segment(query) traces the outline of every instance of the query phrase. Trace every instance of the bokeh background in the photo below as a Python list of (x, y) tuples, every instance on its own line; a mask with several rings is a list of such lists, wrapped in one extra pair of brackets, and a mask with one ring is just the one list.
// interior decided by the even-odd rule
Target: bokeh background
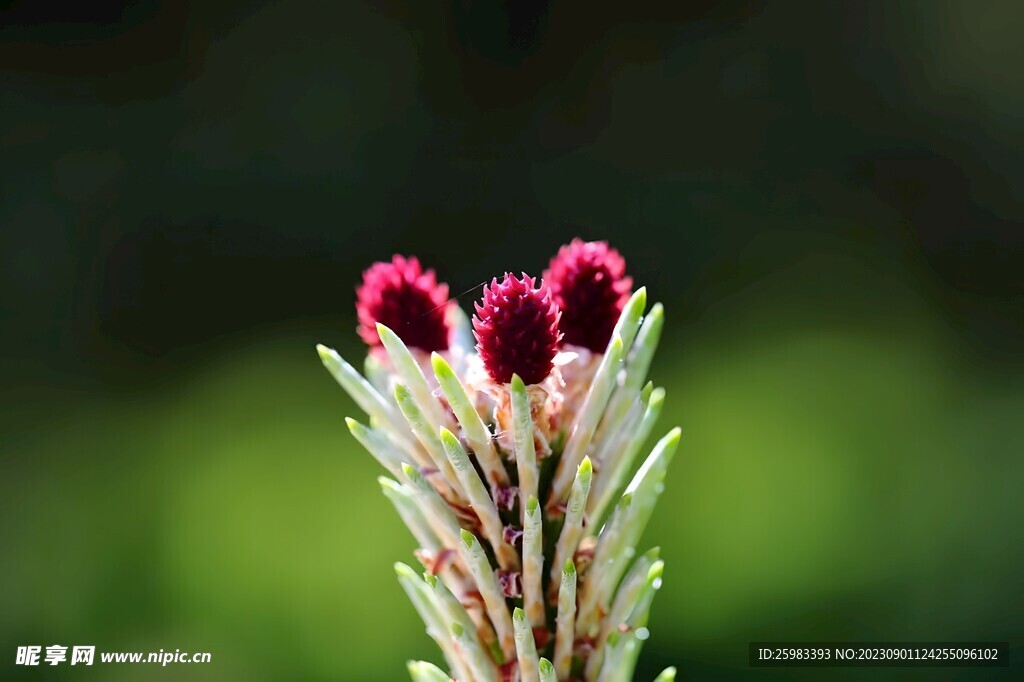
[[(0, 500), (0, 678), (399, 681), (407, 658), (439, 658), (393, 578), (392, 561), (409, 559), (413, 544), (376, 487), (377, 467), (348, 436), (341, 418), (357, 410), (323, 370), (312, 346), (323, 341), (356, 361), (363, 351), (354, 333), (353, 288), (364, 266), (397, 252), (417, 254), (471, 304), (482, 281), (506, 270), (539, 272), (557, 247), (574, 236), (608, 239), (626, 255), (632, 275), (668, 308), (668, 327), (652, 374), (669, 392), (660, 433), (679, 423), (685, 438), (648, 537), (668, 562), (638, 680), (674, 663), (686, 680), (1010, 679), (1024, 671), (1024, 507), (1024, 135), (1024, 6), (1016, 2), (687, 2), (644, 5), (576, 2), (82, 2), (28, 0), (0, 3)], [(1014, 668), (999, 670), (750, 670), (746, 642), (756, 640), (1011, 640)], [(209, 665), (15, 668), (16, 645), (95, 644), (100, 650), (209, 650)]]

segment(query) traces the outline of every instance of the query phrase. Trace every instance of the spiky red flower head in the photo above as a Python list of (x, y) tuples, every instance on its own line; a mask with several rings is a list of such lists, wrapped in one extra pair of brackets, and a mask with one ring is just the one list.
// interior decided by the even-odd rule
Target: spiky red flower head
[(406, 344), (429, 352), (446, 350), (449, 346), (448, 306), (448, 285), (437, 283), (434, 271), (430, 269), (423, 271), (417, 258), (394, 255), (391, 262), (377, 262), (363, 272), (363, 283), (356, 288), (356, 308), (359, 325), (358, 333), (369, 346), (381, 345), (375, 324), (381, 323), (393, 330)]
[(525, 384), (538, 384), (550, 374), (560, 338), (559, 327), (560, 312), (553, 299), (550, 289), (542, 282), (539, 286), (535, 285), (536, 280), (523, 273), (522, 280), (507, 272), (500, 284), (495, 277), (489, 286), (485, 286), (482, 304), (475, 304), (476, 313), (473, 319), (474, 334), (477, 340), (477, 350), (491, 379), (500, 385), (510, 382), (513, 374), (518, 374)]
[(544, 282), (550, 287), (555, 301), (563, 313), (560, 325), (564, 343), (585, 347), (595, 352), (603, 352), (606, 348), (616, 323), (631, 294), (632, 278), (625, 275), (625, 261), (619, 252), (603, 241), (585, 242), (577, 238), (567, 245), (562, 246), (543, 275)]

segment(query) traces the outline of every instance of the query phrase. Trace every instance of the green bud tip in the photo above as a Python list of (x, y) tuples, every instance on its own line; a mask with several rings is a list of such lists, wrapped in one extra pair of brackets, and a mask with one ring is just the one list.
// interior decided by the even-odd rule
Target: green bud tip
[(402, 346), (405, 345), (399, 336), (392, 330), (386, 326), (378, 322), (376, 325), (376, 330), (381, 341), (386, 347), (389, 343)]
[(648, 582), (652, 582), (662, 577), (664, 568), (664, 562), (660, 560), (654, 563), (649, 570), (647, 578)]
[(424, 661), (409, 661), (407, 664), (407, 669), (414, 680), (431, 679), (437, 679), (437, 674), (445, 674), (431, 663)]
[(316, 349), (319, 356), (324, 363), (334, 360), (335, 352), (328, 347), (322, 344), (317, 344)]
[(460, 534), (462, 540), (468, 548), (472, 548), (477, 541), (475, 536), (471, 533), (465, 529), (461, 529)]
[(568, 575), (573, 575), (576, 573), (576, 569), (573, 560), (570, 558), (565, 561), (563, 568), (563, 574)]
[(401, 578), (408, 578), (415, 579), (416, 575), (415, 571), (405, 564), (400, 562), (395, 562), (394, 567), (396, 575)]
[(660, 405), (664, 401), (666, 393), (664, 388), (658, 387), (652, 391), (648, 404), (651, 405)]
[(650, 398), (654, 390), (654, 386), (652, 381), (648, 381), (641, 389), (640, 397), (643, 404), (649, 404)]
[(403, 473), (412, 481), (417, 481), (422, 478), (420, 474), (416, 469), (416, 468), (406, 463), (402, 464)]
[(536, 513), (539, 508), (539, 503), (538, 499), (534, 496), (530, 496), (527, 501), (526, 508), (526, 512), (528, 515), (532, 515)]
[(539, 663), (539, 669), (541, 673), (545, 674), (549, 674), (553, 672), (554, 668), (553, 664), (548, 659), (541, 657)]
[(584, 482), (589, 481), (592, 475), (593, 467), (589, 456), (585, 456), (578, 468), (577, 476), (581, 478)]
[(642, 310), (646, 307), (647, 294), (646, 290), (646, 286), (642, 286), (634, 293), (631, 302), (633, 306), (638, 307)]
[(675, 446), (679, 442), (681, 435), (681, 427), (675, 427), (666, 435), (665, 440), (666, 445)]
[(366, 428), (356, 420), (349, 417), (345, 417), (345, 422), (351, 433), (355, 434), (358, 431), (362, 432)]
[(521, 391), (525, 391), (525, 385), (521, 378), (520, 378), (518, 374), (513, 373), (511, 381), (511, 386), (513, 390), (517, 392)]
[(513, 620), (518, 621), (525, 621), (525, 611), (517, 606), (513, 612)]
[(615, 335), (609, 348), (609, 352), (615, 357), (620, 359), (623, 351), (623, 342), (621, 336)]
[(461, 447), (458, 438), (453, 433), (443, 426), (441, 426), (439, 430), (440, 439), (441, 439), (444, 445), (454, 447)]
[(428, 572), (424, 572), (423, 574), (424, 581), (428, 584), (433, 588), (436, 588), (437, 584), (437, 576)]
[(411, 392), (404, 385), (400, 384), (396, 384), (394, 391), (395, 398), (400, 402), (403, 402), (411, 399)]
[(449, 365), (441, 355), (435, 351), (431, 355), (431, 363), (434, 370), (435, 374), (449, 376), (454, 374)]

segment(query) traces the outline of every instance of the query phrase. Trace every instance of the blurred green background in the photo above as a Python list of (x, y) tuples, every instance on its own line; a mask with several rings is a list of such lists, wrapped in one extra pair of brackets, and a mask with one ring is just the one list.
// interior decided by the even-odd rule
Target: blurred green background
[[(660, 545), (668, 564), (638, 680), (674, 663), (686, 680), (987, 680), (1019, 677), (1024, 643), (1024, 428), (1024, 77), (1024, 6), (1016, 2), (766, 3), (694, 2), (624, 7), (577, 2), (64, 2), (0, 2), (0, 499), (0, 679), (400, 680), (409, 657), (440, 658), (393, 578), (392, 561), (410, 559), (413, 544), (375, 485), (376, 467), (348, 436), (341, 418), (357, 411), (321, 367), (312, 345), (324, 341), (355, 361), (363, 353), (354, 330), (353, 288), (364, 266), (397, 252), (417, 254), (471, 304), (482, 281), (507, 269), (539, 273), (557, 246), (575, 236), (610, 239), (627, 257), (632, 275), (667, 306), (668, 326), (652, 375), (669, 393), (659, 433), (681, 424), (685, 439), (646, 542)], [(751, 670), (746, 662), (748, 640), (1011, 640), (1013, 669)], [(212, 652), (208, 665), (15, 668), (17, 645), (56, 643), (119, 651), (174, 649)]]

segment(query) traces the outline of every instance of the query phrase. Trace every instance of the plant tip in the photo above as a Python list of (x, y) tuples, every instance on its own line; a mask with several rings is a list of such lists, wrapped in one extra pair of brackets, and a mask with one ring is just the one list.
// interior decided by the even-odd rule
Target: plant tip
[(467, 548), (472, 548), (477, 541), (475, 536), (470, 532), (464, 529), (460, 529), (460, 535), (462, 540)]
[(431, 363), (436, 375), (437, 374), (444, 374), (448, 375), (452, 374), (452, 370), (445, 359), (438, 352), (434, 351), (431, 355)]

